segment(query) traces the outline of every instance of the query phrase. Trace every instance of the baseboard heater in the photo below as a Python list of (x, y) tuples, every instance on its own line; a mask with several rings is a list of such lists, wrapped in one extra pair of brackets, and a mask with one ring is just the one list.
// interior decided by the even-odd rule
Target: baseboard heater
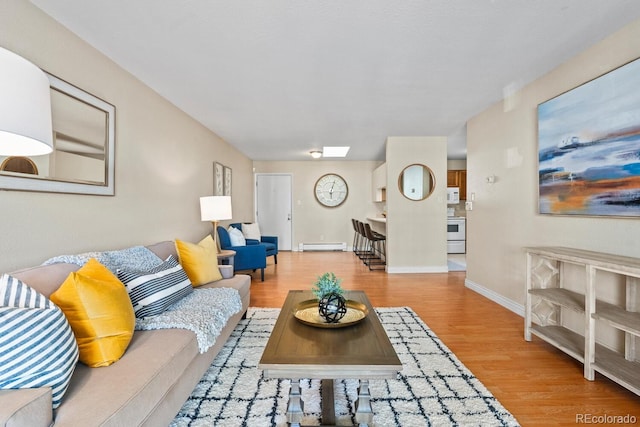
[(347, 251), (347, 243), (343, 242), (329, 243), (322, 242), (320, 243), (299, 243), (299, 251)]

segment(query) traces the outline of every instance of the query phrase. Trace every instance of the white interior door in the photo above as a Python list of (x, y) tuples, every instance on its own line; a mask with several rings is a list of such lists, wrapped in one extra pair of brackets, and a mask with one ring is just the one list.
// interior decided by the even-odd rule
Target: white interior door
[(278, 236), (279, 250), (292, 250), (292, 176), (289, 174), (256, 174), (256, 222), (259, 224), (261, 233), (265, 235), (273, 235)]

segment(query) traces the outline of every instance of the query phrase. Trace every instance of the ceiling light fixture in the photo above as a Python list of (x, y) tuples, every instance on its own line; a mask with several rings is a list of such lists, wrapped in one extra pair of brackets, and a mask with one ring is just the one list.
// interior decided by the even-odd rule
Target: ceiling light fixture
[(346, 157), (347, 154), (350, 148), (349, 146), (324, 146), (323, 149), (323, 154), (322, 152), (323, 157)]
[(310, 156), (311, 154), (312, 158), (317, 159), (321, 157), (322, 157), (322, 152), (317, 150), (314, 150), (310, 151)]

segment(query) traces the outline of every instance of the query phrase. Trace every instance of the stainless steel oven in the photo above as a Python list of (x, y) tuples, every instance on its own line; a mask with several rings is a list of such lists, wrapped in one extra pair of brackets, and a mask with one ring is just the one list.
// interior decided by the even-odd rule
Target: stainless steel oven
[(447, 253), (466, 253), (466, 218), (460, 217), (449, 217), (447, 220)]

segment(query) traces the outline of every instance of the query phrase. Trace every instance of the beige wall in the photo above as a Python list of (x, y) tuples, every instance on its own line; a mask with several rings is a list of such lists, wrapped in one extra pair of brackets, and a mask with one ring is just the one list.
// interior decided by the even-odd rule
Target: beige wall
[[(533, 245), (559, 245), (640, 257), (640, 222), (636, 219), (621, 219), (586, 217), (544, 216), (537, 214), (537, 105), (640, 56), (640, 21), (636, 21), (519, 91), (509, 103), (495, 105), (470, 120), (467, 126), (467, 195), (475, 194), (473, 210), (467, 212), (467, 285), (478, 290), (517, 311), (521, 310), (525, 291), (525, 258), (523, 247)], [(495, 184), (486, 184), (485, 179), (489, 175), (497, 176)]]
[(198, 197), (213, 194), (213, 160), (233, 168), (233, 200), (234, 216), (244, 216), (251, 212), (253, 202), (251, 160), (196, 122), (28, 2), (23, 0), (5, 0), (0, 3), (0, 45), (21, 55), (47, 71), (116, 106), (116, 177), (114, 197), (0, 191), (1, 218), (0, 225), (0, 273), (38, 264), (54, 255), (92, 250), (106, 250), (176, 238), (195, 240), (211, 230), (211, 224), (200, 222)]
[[(387, 271), (393, 273), (439, 272), (447, 271), (446, 237), (446, 176), (447, 166), (446, 151), (447, 137), (388, 137), (386, 149), (387, 181)], [(431, 196), (421, 201), (409, 200), (401, 194), (398, 188), (398, 177), (404, 168), (414, 163), (423, 164), (431, 168), (435, 177), (435, 187)]]
[[(346, 161), (313, 160), (309, 161), (254, 161), (255, 173), (286, 173), (292, 175), (293, 192), (292, 196), (293, 240), (292, 250), (297, 250), (299, 243), (332, 242), (346, 242), (350, 248), (354, 234), (351, 222), (351, 217), (364, 221), (367, 216), (379, 216), (384, 204), (372, 201), (372, 171), (383, 162), (376, 161)], [(336, 173), (345, 179), (349, 188), (349, 193), (345, 202), (337, 208), (330, 208), (324, 207), (317, 202), (314, 195), (314, 187), (317, 180), (326, 173)], [(237, 217), (234, 213), (234, 220), (241, 221), (252, 221), (254, 218), (252, 213), (243, 218)]]

